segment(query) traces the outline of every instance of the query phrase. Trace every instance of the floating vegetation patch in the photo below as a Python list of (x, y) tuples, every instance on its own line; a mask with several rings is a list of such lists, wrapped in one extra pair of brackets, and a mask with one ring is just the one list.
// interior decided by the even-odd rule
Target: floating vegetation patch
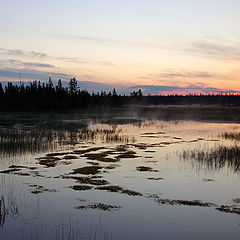
[(154, 136), (148, 135), (143, 135), (140, 137), (149, 138), (161, 138), (158, 136), (152, 135)]
[(144, 143), (137, 143), (135, 144), (131, 144), (131, 146), (135, 147), (141, 150), (145, 150), (146, 148), (152, 146)]
[(150, 180), (154, 180), (156, 181), (160, 180), (164, 180), (164, 178), (158, 177), (150, 177), (146, 179)]
[(179, 140), (183, 139), (180, 137), (173, 137), (173, 139)]
[(157, 151), (151, 150), (147, 150), (143, 152), (150, 153), (155, 153)]
[(88, 166), (80, 168), (79, 168), (72, 170), (74, 171), (69, 174), (85, 174), (83, 175), (93, 174), (91, 175), (97, 174), (101, 171), (98, 170), (102, 169), (102, 167), (96, 166)]
[(41, 185), (29, 184), (29, 188), (30, 187), (34, 189), (30, 191), (32, 192), (30, 193), (35, 194), (39, 194), (45, 192), (57, 192), (57, 190), (53, 189), (49, 189), (45, 188), (42, 186)]
[(128, 151), (128, 146), (126, 145), (119, 145), (115, 147), (115, 151), (118, 152), (124, 152)]
[(88, 161), (87, 163), (92, 165), (97, 166), (100, 164), (97, 162), (91, 161), (93, 162)]
[(75, 150), (71, 153), (78, 154), (83, 154), (91, 152), (94, 152), (100, 150), (105, 149), (105, 147), (90, 147), (92, 148), (82, 149)]
[(72, 162), (68, 160), (69, 161), (61, 161), (60, 164), (64, 165), (68, 165), (72, 164)]
[(210, 207), (217, 206), (213, 203), (200, 201), (201, 200), (179, 200), (163, 199), (156, 196), (153, 197), (154, 201), (160, 204), (167, 205), (178, 205), (191, 206), (206, 207)]
[(180, 155), (180, 159), (187, 160), (195, 160), (200, 164), (209, 169), (220, 169), (226, 166), (229, 168), (233, 169), (235, 172), (239, 172), (240, 168), (240, 147), (236, 145), (234, 146), (221, 146), (207, 150), (201, 150), (197, 149), (191, 150), (184, 150)]
[(160, 144), (165, 145), (169, 145), (174, 143), (176, 142), (170, 142), (162, 141), (164, 142), (160, 142)]
[(38, 162), (40, 163), (38, 164), (43, 165), (47, 167), (55, 167), (60, 159), (56, 159), (56, 157), (52, 157), (52, 159), (50, 156), (49, 158), (43, 159)]
[(69, 188), (72, 188), (73, 190), (80, 191), (90, 190), (94, 187), (91, 186), (85, 185), (75, 185)]
[(22, 172), (14, 172), (15, 175), (24, 176), (31, 176), (31, 174), (30, 173)]
[(33, 170), (37, 169), (37, 167), (32, 167), (24, 166), (12, 165), (10, 166), (9, 167), (9, 168), (14, 169), (19, 168), (23, 168)]
[(221, 206), (216, 208), (216, 210), (223, 212), (236, 214), (240, 215), (240, 208), (233, 206), (221, 205)]
[(138, 192), (122, 188), (123, 187), (117, 186), (101, 186), (103, 187), (98, 187), (95, 189), (100, 190), (105, 190), (109, 192), (114, 192), (118, 193), (125, 194), (132, 196), (142, 196), (142, 194)]
[(53, 152), (55, 153), (50, 153), (45, 156), (49, 157), (54, 157), (66, 155), (70, 154), (72, 152)]
[[(163, 205), (180, 205), (187, 206), (206, 207), (215, 207), (215, 209), (221, 212), (236, 214), (240, 215), (240, 208), (235, 206), (222, 205), (218, 206), (219, 205), (209, 202), (204, 202), (200, 200), (179, 200), (163, 199), (159, 196), (155, 194), (151, 194), (153, 195), (148, 195), (145, 197), (153, 199), (156, 203)], [(237, 202), (239, 200), (238, 198)]]
[(154, 170), (150, 167), (142, 166), (140, 166), (136, 168), (137, 171), (146, 172), (158, 172), (158, 170)]
[(88, 153), (90, 154), (86, 154), (83, 156), (88, 158), (86, 159), (93, 160), (94, 160), (102, 162), (115, 162), (119, 160), (115, 158), (113, 158), (105, 157), (108, 155), (105, 153)]
[(136, 158), (140, 156), (134, 155), (137, 153), (134, 151), (127, 151), (125, 152), (120, 154), (116, 156), (116, 159), (133, 158)]
[(9, 169), (1, 171), (0, 172), (1, 173), (6, 174), (10, 174), (18, 171), (22, 171), (21, 170), (20, 168), (12, 168), (14, 169)]
[(121, 209), (121, 206), (109, 205), (110, 204), (98, 203), (91, 203), (93, 204), (85, 205), (87, 206), (81, 205), (77, 207), (74, 208), (76, 209), (95, 209), (105, 211), (113, 211)]
[(215, 182), (215, 180), (213, 179), (205, 178), (201, 181), (206, 182)]
[(40, 174), (39, 171), (31, 171), (30, 173), (35, 177), (45, 177), (45, 176)]
[(100, 186), (98, 185), (105, 185), (109, 184), (109, 182), (105, 180), (101, 179), (97, 179), (92, 177), (91, 178), (87, 177), (78, 177), (66, 176), (62, 176), (63, 179), (73, 179), (82, 184), (87, 184)]
[(114, 169), (117, 167), (120, 167), (120, 165), (116, 164), (111, 164), (107, 166), (106, 165), (105, 169), (111, 169), (109, 170)]
[(9, 174), (13, 174), (23, 176), (31, 176), (31, 174), (26, 172), (19, 172), (24, 169), (34, 170), (38, 168), (34, 167), (20, 166), (16, 165), (12, 165), (8, 167), (10, 168), (9, 169), (1, 171), (0, 173)]
[(63, 159), (69, 160), (78, 159), (78, 157), (73, 155), (66, 155), (68, 156), (64, 156)]

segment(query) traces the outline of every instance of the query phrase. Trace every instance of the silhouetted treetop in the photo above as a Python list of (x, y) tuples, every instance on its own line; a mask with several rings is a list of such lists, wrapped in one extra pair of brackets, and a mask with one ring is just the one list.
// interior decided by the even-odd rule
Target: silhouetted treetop
[(58, 80), (58, 81), (55, 87), (50, 77), (46, 84), (39, 81), (34, 81), (29, 84), (24, 85), (23, 83), (17, 84), (13, 84), (12, 82), (8, 82), (5, 87), (0, 83), (0, 111), (61, 111), (78, 110), (95, 107), (120, 107), (124, 105), (136, 104), (139, 105), (165, 105), (196, 104), (207, 104), (236, 105), (240, 106), (240, 96), (232, 95), (225, 95), (221, 94), (215, 95), (202, 95), (190, 94), (186, 96), (179, 95), (157, 96), (147, 95), (149, 96), (143, 96), (141, 89), (134, 91), (128, 96), (118, 94), (115, 88), (111, 91), (108, 92), (104, 91), (93, 93), (95, 92), (90, 93), (86, 90), (79, 88), (76, 78), (71, 78), (67, 87), (63, 86), (61, 79)]

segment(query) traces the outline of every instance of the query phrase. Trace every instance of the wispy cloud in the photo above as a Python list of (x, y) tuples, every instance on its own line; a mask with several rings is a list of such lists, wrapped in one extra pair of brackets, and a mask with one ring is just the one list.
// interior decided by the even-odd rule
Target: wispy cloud
[(94, 36), (75, 35), (65, 34), (54, 34), (55, 37), (62, 39), (75, 40), (82, 41), (86, 41), (96, 43), (113, 44), (119, 43), (122, 42), (116, 39), (110, 38), (109, 38)]
[(112, 62), (108, 61), (97, 61), (83, 60), (79, 58), (75, 57), (56, 57), (58, 58), (53, 58), (55, 59), (67, 62), (82, 64), (89, 64), (108, 66), (113, 66), (116, 65)]
[(40, 58), (47, 57), (47, 54), (39, 52), (33, 51), (27, 52), (29, 51), (23, 51), (19, 49), (10, 49), (0, 48), (0, 55), (4, 55), (17, 56), (22, 56), (35, 57)]
[(32, 67), (49, 68), (55, 68), (55, 66), (50, 64), (43, 63), (37, 62), (26, 62), (16, 59), (9, 59), (7, 60), (0, 60), (0, 64), (3, 65), (11, 65), (13, 67)]
[(175, 71), (171, 70), (169, 71), (163, 71), (162, 73), (158, 74), (150, 74), (147, 76), (154, 78), (171, 78), (169, 79), (176, 78), (183, 78), (187, 79), (192, 78), (190, 79), (201, 78), (212, 78), (213, 76), (213, 75), (207, 72), (192, 71)]
[(9, 79), (16, 80), (14, 79), (19, 79), (20, 77), (24, 79), (35, 80), (45, 80), (49, 78), (47, 77), (51, 77), (55, 79), (61, 78), (62, 79), (69, 80), (72, 76), (68, 74), (65, 74), (57, 72), (52, 72), (39, 70), (28, 68), (19, 69), (7, 68), (0, 68), (0, 79), (6, 78)]
[(186, 53), (196, 55), (215, 58), (218, 59), (236, 60), (240, 60), (240, 44), (231, 44), (230, 42), (224, 41), (217, 43), (209, 41), (205, 40), (207, 41), (200, 41), (192, 42), (189, 47), (188, 47), (182, 50), (186, 52)]

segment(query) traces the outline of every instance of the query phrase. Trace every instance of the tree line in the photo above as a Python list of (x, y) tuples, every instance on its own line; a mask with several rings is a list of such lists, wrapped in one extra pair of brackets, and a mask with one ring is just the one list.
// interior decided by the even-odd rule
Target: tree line
[(55, 87), (50, 77), (47, 83), (42, 83), (39, 81), (34, 81), (26, 85), (22, 83), (18, 84), (13, 84), (12, 82), (8, 82), (4, 88), (0, 82), (0, 112), (13, 111), (63, 111), (78, 110), (97, 107), (119, 107), (132, 104), (147, 105), (168, 105), (191, 104), (210, 104), (233, 105), (240, 105), (240, 96), (232, 95), (225, 95), (221, 94), (215, 95), (200, 95), (190, 94), (186, 96), (180, 95), (171, 95), (165, 96), (153, 95), (143, 96), (141, 90), (134, 91), (128, 96), (118, 94), (114, 88), (113, 91), (107, 92), (103, 91), (95, 93), (90, 93), (86, 90), (77, 87), (77, 79), (73, 78), (69, 81), (67, 88), (63, 86), (61, 79), (59, 79)]

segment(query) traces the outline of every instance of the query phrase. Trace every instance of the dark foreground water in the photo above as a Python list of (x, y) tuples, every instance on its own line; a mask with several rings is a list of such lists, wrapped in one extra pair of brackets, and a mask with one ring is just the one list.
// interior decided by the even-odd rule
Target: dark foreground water
[(1, 129), (0, 136), (0, 240), (25, 239), (170, 239), (239, 239), (240, 233), (240, 124), (232, 124), (185, 121), (147, 121), (119, 119), (115, 120), (74, 122), (63, 121), (58, 128), (46, 128), (36, 129), (28, 127), (16, 127), (16, 129)]

